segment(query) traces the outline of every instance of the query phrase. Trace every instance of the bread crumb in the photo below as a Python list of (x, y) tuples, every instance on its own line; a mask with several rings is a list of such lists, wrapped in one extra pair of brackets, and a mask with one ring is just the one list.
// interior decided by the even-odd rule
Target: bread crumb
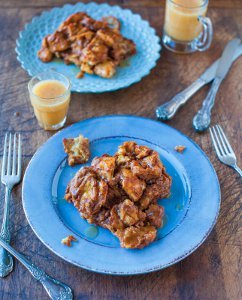
[(72, 245), (72, 241), (76, 242), (77, 240), (74, 236), (70, 235), (65, 238), (61, 240), (61, 243), (69, 247), (73, 246)]
[(181, 153), (183, 153), (186, 148), (185, 146), (179, 145), (177, 147), (176, 145), (174, 149), (178, 152)]
[(86, 163), (89, 159), (90, 154), (89, 145), (89, 140), (81, 135), (78, 136), (80, 137), (72, 138), (67, 138), (69, 139), (64, 138), (63, 141), (64, 151), (67, 153), (68, 157), (68, 163), (71, 167), (72, 166), (76, 164), (81, 164)]
[(77, 73), (76, 78), (83, 78), (84, 77), (84, 73), (85, 72), (81, 71)]

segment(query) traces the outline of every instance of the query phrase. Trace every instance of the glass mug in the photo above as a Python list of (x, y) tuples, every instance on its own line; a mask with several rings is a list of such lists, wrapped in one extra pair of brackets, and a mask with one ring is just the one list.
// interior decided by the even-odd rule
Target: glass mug
[(208, 4), (208, 0), (166, 0), (165, 21), (162, 40), (165, 47), (170, 50), (174, 52), (183, 53), (189, 53), (197, 51), (203, 51), (207, 50), (210, 46), (212, 41), (213, 33), (213, 29), (211, 20), (207, 17), (205, 17), (207, 10)]
[(46, 130), (56, 130), (64, 126), (69, 106), (71, 93), (70, 90), (71, 85), (69, 80), (65, 75), (50, 70), (48, 70), (38, 74), (29, 81), (28, 87), (30, 99), (36, 117), (40, 126)]

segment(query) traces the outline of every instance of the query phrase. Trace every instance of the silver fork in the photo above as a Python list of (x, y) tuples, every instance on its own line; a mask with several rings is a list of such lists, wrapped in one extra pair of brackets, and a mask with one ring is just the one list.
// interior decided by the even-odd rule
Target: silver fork
[(35, 279), (41, 283), (47, 292), (51, 299), (56, 300), (72, 300), (73, 296), (71, 288), (67, 285), (56, 279), (52, 277), (46, 273), (41, 269), (28, 260), (24, 255), (18, 252), (2, 239), (0, 237), (0, 245), (1, 245), (5, 248), (28, 269), (31, 274)]
[(237, 166), (235, 153), (234, 152), (227, 138), (226, 137), (224, 132), (220, 125), (216, 125), (211, 128), (209, 128), (210, 133), (213, 144), (217, 155), (220, 161), (225, 164), (235, 169), (240, 175), (242, 178), (242, 170)]
[[(13, 139), (11, 133), (9, 134), (5, 134), (4, 149), (2, 163), (1, 181), (5, 186), (5, 198), (4, 207), (3, 220), (1, 229), (0, 236), (5, 242), (10, 243), (9, 218), (10, 203), (11, 193), (13, 187), (20, 182), (21, 176), (21, 155), (22, 157), (21, 148), (21, 138), (20, 134), (14, 134)], [(8, 275), (12, 271), (13, 267), (13, 258), (4, 248), (0, 247), (0, 277), (4, 277)]]

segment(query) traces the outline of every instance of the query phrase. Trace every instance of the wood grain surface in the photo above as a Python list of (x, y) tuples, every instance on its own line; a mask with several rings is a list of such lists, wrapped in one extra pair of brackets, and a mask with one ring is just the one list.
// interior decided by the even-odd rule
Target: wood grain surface
[[(21, 201), (21, 184), (14, 189), (11, 204), (11, 222), (12, 244), (15, 248), (28, 256), (33, 262), (42, 267), (51, 275), (69, 284), (72, 288), (76, 299), (105, 299), (112, 300), (135, 299), (219, 299), (241, 299), (241, 249), (242, 243), (241, 220), (241, 179), (233, 170), (218, 161), (213, 150), (208, 132), (201, 134), (195, 133), (191, 125), (193, 116), (199, 108), (209, 88), (205, 87), (194, 96), (188, 105), (182, 108), (176, 116), (167, 124), (180, 130), (197, 142), (209, 157), (217, 172), (221, 186), (222, 202), (218, 222), (209, 237), (197, 251), (179, 263), (164, 270), (146, 275), (118, 277), (96, 274), (68, 264), (52, 253), (39, 241), (29, 226), (24, 214)], [(204, 53), (197, 53), (190, 55), (179, 55), (163, 50), (157, 65), (150, 74), (140, 82), (128, 88), (116, 92), (99, 94), (73, 94), (67, 125), (94, 116), (112, 114), (132, 114), (155, 119), (155, 108), (169, 99), (192, 82), (215, 60), (219, 57), (226, 43), (232, 38), (240, 35), (242, 31), (242, 0), (211, 0), (208, 14), (213, 21), (215, 33), (211, 48)], [(22, 132), (24, 143), (24, 167), (26, 167), (33, 154), (52, 134), (39, 128), (30, 105), (27, 90), (27, 84), (29, 77), (16, 60), (15, 43), (19, 31), (23, 29), (24, 25), (45, 9), (64, 4), (65, 0), (7, 0), (0, 0), (0, 152), (2, 156), (2, 141), (5, 133), (11, 131)], [(235, 62), (219, 91), (212, 115), (212, 124), (220, 123), (225, 130), (236, 152), (239, 165), (242, 166), (242, 137), (241, 126), (242, 104), (242, 59)], [(16, 260), (14, 271), (7, 277), (0, 280), (0, 299), (8, 300), (19, 299), (27, 300), (48, 298), (44, 290)], [(131, 9), (150, 22), (161, 37), (164, 14), (164, 1), (149, 0), (112, 0), (107, 2)], [(2, 216), (4, 189), (1, 185), (1, 195), (0, 216)]]

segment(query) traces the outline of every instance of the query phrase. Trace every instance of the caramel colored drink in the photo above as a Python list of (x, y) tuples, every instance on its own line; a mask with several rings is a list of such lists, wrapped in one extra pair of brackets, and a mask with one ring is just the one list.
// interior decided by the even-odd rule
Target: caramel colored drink
[(203, 6), (203, 0), (175, 0), (171, 2), (167, 1), (166, 5), (165, 24), (165, 30), (167, 34), (176, 40), (181, 41), (191, 41), (197, 37), (201, 33), (202, 29), (202, 25), (197, 18), (200, 16), (205, 16), (207, 8)]
[(65, 78), (63, 75), (56, 73), (55, 76), (50, 76), (50, 79), (47, 80), (48, 76), (41, 77), (40, 74), (36, 76), (40, 76), (36, 83), (36, 81), (34, 78), (30, 81), (29, 86), (29, 90), (31, 103), (34, 109), (35, 115), (41, 127), (47, 130), (55, 130), (63, 126), (65, 122), (69, 106), (70, 98), (70, 90), (69, 81), (63, 80), (62, 76)]
[(180, 52), (187, 53), (197, 51), (203, 51), (209, 48), (212, 40), (213, 35), (213, 31), (212, 24), (210, 19), (206, 17), (207, 10), (208, 4), (208, 0), (166, 0), (165, 20), (164, 27), (163, 36), (162, 40), (164, 45), (170, 50), (176, 52)]

